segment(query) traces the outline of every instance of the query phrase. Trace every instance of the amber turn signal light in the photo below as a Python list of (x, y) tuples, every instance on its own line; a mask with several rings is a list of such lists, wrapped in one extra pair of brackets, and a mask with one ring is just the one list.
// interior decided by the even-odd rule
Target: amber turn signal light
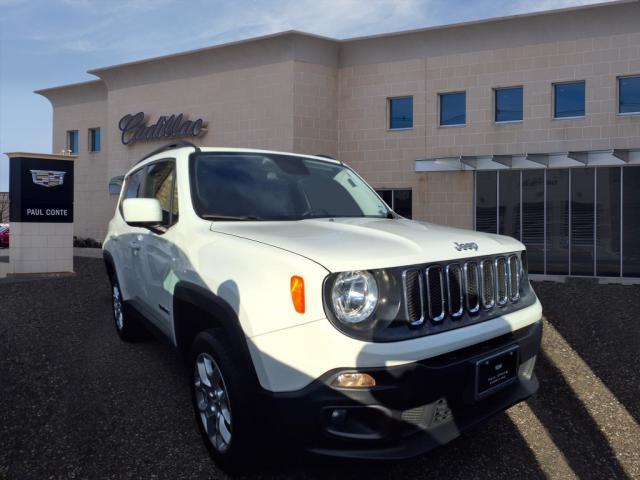
[(298, 276), (292, 276), (290, 283), (290, 291), (293, 304), (296, 312), (301, 313), (305, 313), (305, 302), (304, 281), (302, 277)]
[(344, 388), (370, 388), (376, 386), (376, 382), (374, 378), (370, 375), (366, 373), (342, 373), (337, 376), (333, 381), (331, 385), (335, 387)]

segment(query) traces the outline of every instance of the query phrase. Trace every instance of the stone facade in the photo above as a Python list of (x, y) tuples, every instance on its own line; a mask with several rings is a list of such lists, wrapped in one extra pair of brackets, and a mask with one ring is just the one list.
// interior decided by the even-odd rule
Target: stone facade
[[(118, 120), (125, 114), (145, 111), (153, 121), (162, 115), (180, 112), (208, 120), (208, 131), (195, 142), (209, 146), (251, 147), (336, 156), (349, 164), (376, 188), (411, 188), (413, 192), (413, 218), (463, 227), (473, 227), (473, 172), (417, 173), (414, 165), (417, 159), (463, 156), (541, 153), (612, 149), (640, 149), (640, 116), (617, 115), (617, 76), (640, 74), (640, 1), (623, 1), (615, 3), (518, 16), (422, 30), (340, 41), (297, 32), (292, 32), (90, 71), (100, 80), (41, 91), (54, 105), (53, 151), (58, 152), (65, 147), (65, 131), (75, 129), (80, 131), (80, 149), (76, 169), (76, 235), (102, 239), (116, 199), (107, 193), (108, 178), (122, 174), (138, 159), (162, 142), (142, 142), (126, 147), (119, 142)], [(586, 81), (586, 116), (580, 119), (553, 120), (553, 84), (570, 80)], [(524, 121), (507, 124), (494, 123), (494, 88), (524, 86)], [(466, 126), (439, 127), (439, 93), (466, 91)], [(413, 128), (404, 130), (388, 130), (388, 99), (397, 96), (413, 96)], [(104, 135), (100, 154), (86, 153), (87, 128), (99, 125)]]
[(13, 222), (11, 226), (11, 235), (10, 262), (8, 266), (12, 270), (5, 273), (18, 273), (23, 274), (73, 272), (73, 245), (74, 223), (23, 223)]

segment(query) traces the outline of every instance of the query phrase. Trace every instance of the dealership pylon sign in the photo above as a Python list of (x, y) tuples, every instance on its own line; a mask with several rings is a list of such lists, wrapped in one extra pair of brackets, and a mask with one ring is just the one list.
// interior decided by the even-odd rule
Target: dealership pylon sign
[(26, 222), (73, 223), (73, 185), (74, 163), (70, 156), (60, 156), (20, 153), (10, 157), (10, 222)]
[(74, 164), (75, 156), (14, 152), (8, 154), (10, 161), (9, 195), (10, 247), (2, 253), (10, 260), (0, 265), (0, 277), (6, 275), (41, 274), (73, 273), (74, 198)]

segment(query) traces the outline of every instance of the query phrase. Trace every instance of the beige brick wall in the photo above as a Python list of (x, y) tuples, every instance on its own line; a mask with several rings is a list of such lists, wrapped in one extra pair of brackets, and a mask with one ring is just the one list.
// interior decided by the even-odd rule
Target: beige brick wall
[(293, 150), (298, 153), (317, 154), (323, 154), (335, 157), (338, 153), (338, 138), (337, 123), (338, 101), (338, 71), (336, 67), (302, 62), (295, 62), (294, 66), (293, 103)]
[[(404, 61), (380, 64), (356, 65), (343, 68), (339, 71), (338, 116), (339, 157), (355, 169), (375, 188), (412, 188), (414, 192), (413, 199), (413, 208), (416, 218), (427, 218), (419, 214), (419, 178), (414, 172), (414, 161), (423, 154), (425, 146), (424, 85), (424, 61), (417, 59)], [(413, 128), (400, 131), (392, 131), (388, 129), (388, 99), (394, 97), (412, 95), (414, 113)]]
[(414, 218), (423, 219), (440, 224), (463, 228), (473, 228), (473, 196), (474, 174), (470, 171), (461, 171), (457, 172), (436, 172), (415, 174), (418, 178), (418, 185), (414, 193)]
[[(210, 73), (206, 75), (131, 85), (109, 90), (107, 124), (111, 126), (108, 138), (111, 148), (108, 174), (113, 176), (125, 173), (135, 162), (150, 151), (162, 145), (162, 141), (140, 142), (127, 146), (121, 144), (120, 137), (121, 132), (115, 127), (125, 114), (144, 111), (148, 116), (150, 126), (159, 116), (183, 113), (190, 119), (202, 118), (208, 122), (206, 134), (190, 140), (197, 144), (211, 146), (263, 148), (287, 151), (293, 149), (293, 61), (284, 62)], [(113, 73), (108, 80), (116, 85), (118, 73)]]
[[(90, 237), (99, 241), (103, 240), (107, 227), (106, 220), (112, 216), (114, 209), (114, 201), (108, 193), (108, 168), (110, 163), (108, 133), (106, 90), (101, 83), (97, 82), (73, 88), (58, 93), (52, 97), (53, 109), (53, 153), (59, 153), (66, 148), (66, 131), (71, 130), (78, 130), (78, 153), (74, 165), (74, 213), (75, 235), (81, 237)], [(89, 152), (88, 128), (101, 127), (101, 152)]]

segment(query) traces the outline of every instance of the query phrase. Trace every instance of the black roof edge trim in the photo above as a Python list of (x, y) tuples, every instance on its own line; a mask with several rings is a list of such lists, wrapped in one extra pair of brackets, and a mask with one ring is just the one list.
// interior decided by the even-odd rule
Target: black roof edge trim
[(184, 140), (180, 140), (175, 142), (170, 143), (156, 149), (149, 153), (137, 162), (136, 165), (147, 159), (159, 153), (169, 150), (177, 148), (186, 147), (190, 147), (194, 148), (196, 152), (201, 152), (200, 148), (191, 142)]

